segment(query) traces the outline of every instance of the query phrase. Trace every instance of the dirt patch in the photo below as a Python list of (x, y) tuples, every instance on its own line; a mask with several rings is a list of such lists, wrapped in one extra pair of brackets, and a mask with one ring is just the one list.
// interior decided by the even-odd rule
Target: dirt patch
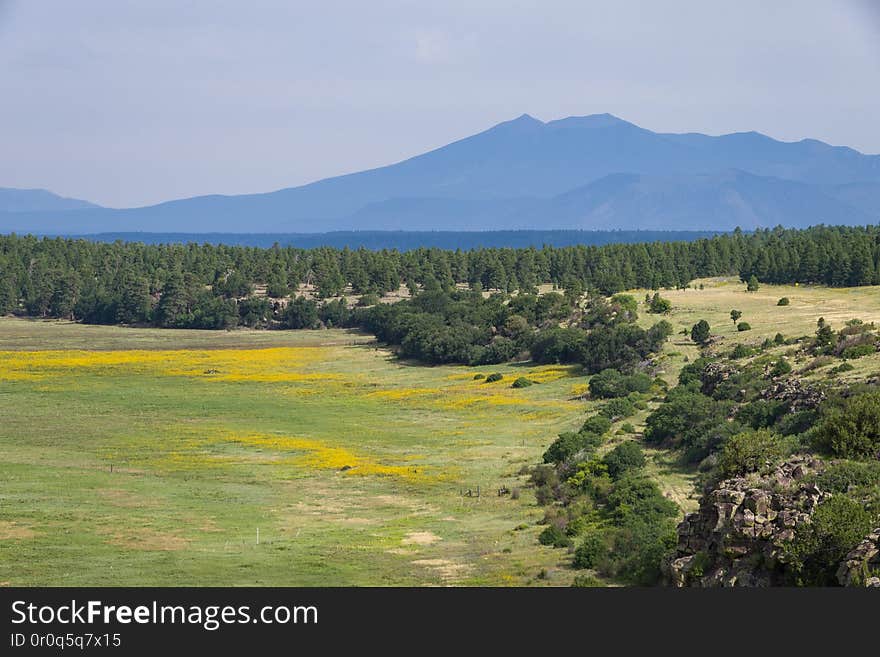
[(190, 543), (189, 539), (167, 532), (163, 532), (149, 528), (141, 528), (124, 532), (110, 533), (108, 542), (117, 546), (135, 550), (154, 551), (178, 551), (186, 549)]
[(367, 518), (355, 517), (349, 517), (345, 518), (338, 519), (339, 524), (354, 526), (366, 526), (375, 524), (375, 521)]
[(29, 527), (10, 521), (0, 521), (0, 540), (22, 540), (34, 538), (37, 533)]
[(457, 563), (447, 559), (422, 559), (418, 560), (414, 560), (412, 564), (428, 568), (440, 576), (443, 581), (450, 582), (458, 581), (470, 571), (470, 566), (466, 564)]
[(124, 489), (109, 488), (98, 490), (98, 495), (105, 501), (114, 506), (125, 508), (153, 508), (158, 506), (158, 502), (140, 496)]
[(430, 545), (442, 539), (435, 534), (429, 531), (424, 531), (420, 532), (409, 532), (403, 540), (401, 541), (403, 545), (421, 545), (419, 546)]
[(399, 507), (408, 509), (415, 515), (420, 515), (436, 513), (438, 509), (434, 506), (421, 500), (401, 495), (389, 495), (378, 495), (373, 497), (374, 500), (385, 506)]

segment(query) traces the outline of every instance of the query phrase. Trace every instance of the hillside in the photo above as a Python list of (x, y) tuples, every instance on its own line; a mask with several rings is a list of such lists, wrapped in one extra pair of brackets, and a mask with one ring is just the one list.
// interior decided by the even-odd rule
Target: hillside
[(0, 188), (0, 213), (39, 212), (48, 212), (99, 208), (88, 201), (63, 197), (43, 189), (30, 189)]

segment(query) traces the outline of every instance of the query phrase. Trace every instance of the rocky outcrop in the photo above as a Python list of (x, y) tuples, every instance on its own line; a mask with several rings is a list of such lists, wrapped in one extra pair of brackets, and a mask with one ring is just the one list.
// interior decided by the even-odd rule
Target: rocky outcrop
[(842, 586), (863, 586), (880, 588), (880, 526), (865, 537), (854, 549), (849, 552), (837, 571), (837, 579)]
[(809, 522), (816, 507), (831, 495), (806, 480), (808, 475), (821, 471), (823, 464), (816, 458), (798, 457), (779, 465), (769, 475), (753, 475), (725, 480), (702, 497), (699, 510), (688, 515), (678, 527), (678, 542), (676, 555), (667, 567), (668, 578), (674, 586), (768, 586), (780, 584), (784, 560), (782, 546), (793, 538), (798, 527)]
[(776, 382), (764, 391), (763, 395), (764, 399), (786, 402), (789, 412), (795, 412), (818, 407), (827, 395), (821, 389), (803, 384), (799, 378), (792, 377)]
[(718, 361), (712, 361), (707, 364), (701, 374), (701, 393), (711, 396), (718, 386), (727, 381), (731, 376), (737, 372), (736, 367), (730, 364)]

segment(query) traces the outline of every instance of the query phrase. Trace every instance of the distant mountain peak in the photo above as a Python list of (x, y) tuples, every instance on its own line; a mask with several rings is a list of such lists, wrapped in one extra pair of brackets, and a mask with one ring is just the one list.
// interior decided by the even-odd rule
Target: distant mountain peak
[(71, 202), (30, 192), (0, 192), (0, 230), (82, 233), (122, 229), (189, 232), (294, 231), (417, 229), (421, 230), (594, 227), (670, 229), (770, 225), (804, 226), (815, 223), (866, 224), (880, 220), (880, 157), (814, 141), (783, 142), (753, 131), (714, 136), (697, 133), (657, 133), (605, 112), (544, 122), (525, 113), (481, 132), (391, 165), (262, 194), (196, 197), (135, 209), (72, 209)]
[(508, 129), (531, 129), (544, 127), (545, 123), (526, 113), (524, 113), (513, 119), (499, 123), (489, 130)]
[(569, 126), (581, 128), (594, 128), (598, 129), (617, 126), (632, 126), (633, 124), (609, 113), (600, 113), (582, 116), (571, 116), (549, 122), (545, 125), (552, 126)]

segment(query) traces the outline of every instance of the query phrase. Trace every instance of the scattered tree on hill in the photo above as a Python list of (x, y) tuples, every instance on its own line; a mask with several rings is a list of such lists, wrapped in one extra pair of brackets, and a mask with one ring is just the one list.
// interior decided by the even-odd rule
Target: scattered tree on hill
[(702, 346), (708, 342), (710, 335), (710, 327), (707, 321), (700, 319), (692, 328), (690, 334), (691, 339), (696, 343)]

